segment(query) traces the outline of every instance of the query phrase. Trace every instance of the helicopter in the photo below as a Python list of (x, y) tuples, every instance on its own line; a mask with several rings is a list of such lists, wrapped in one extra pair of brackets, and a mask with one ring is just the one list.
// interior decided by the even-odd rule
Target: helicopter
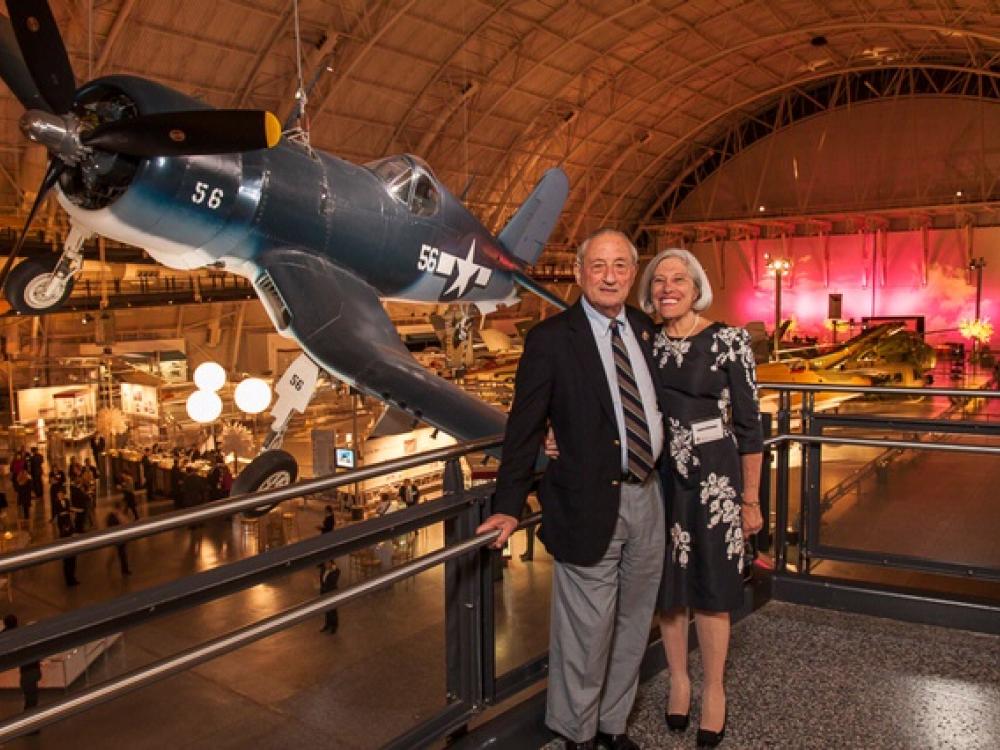
[[(46, 0), (7, 0), (9, 19), (0, 17), (0, 75), (25, 108), (20, 125), (26, 136), (49, 150), (49, 165), (20, 237), (0, 273), (3, 294), (17, 312), (36, 315), (57, 311), (66, 300), (83, 265), (83, 244), (95, 234), (141, 248), (159, 264), (182, 271), (210, 266), (248, 278), (278, 333), (297, 342), (303, 352), (274, 384), (278, 398), (271, 412), (272, 424), (261, 453), (238, 475), (234, 494), (287, 485), (298, 477), (295, 458), (279, 448), (293, 412), (305, 411), (322, 372), (462, 440), (501, 434), (506, 415), (421, 366), (407, 350), (381, 305), (381, 300), (474, 305), (483, 316), (518, 300), (518, 287), (534, 293), (562, 309), (566, 304), (527, 275), (548, 239), (568, 195), (568, 178), (559, 168), (550, 169), (496, 237), (451, 194), (421, 158), (403, 153), (360, 166), (312, 148), (308, 141), (284, 131), (274, 114), (258, 110), (220, 110), (147, 78), (123, 75), (101, 77), (78, 86), (59, 30)], [(51, 190), (70, 218), (70, 229), (60, 252), (14, 264), (36, 211)]]

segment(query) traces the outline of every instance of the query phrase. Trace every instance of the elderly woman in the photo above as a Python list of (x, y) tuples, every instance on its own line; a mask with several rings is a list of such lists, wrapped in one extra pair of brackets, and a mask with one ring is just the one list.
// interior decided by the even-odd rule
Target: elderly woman
[(683, 732), (688, 726), (692, 688), (688, 671), (688, 619), (693, 609), (704, 673), (698, 746), (713, 747), (723, 740), (726, 720), (726, 701), (723, 678), (730, 632), (730, 613), (743, 605), (744, 538), (763, 527), (758, 498), (762, 444), (754, 363), (749, 334), (743, 329), (712, 321), (702, 314), (712, 301), (712, 291), (703, 267), (689, 251), (669, 248), (656, 255), (646, 269), (639, 285), (640, 303), (645, 311), (662, 319), (662, 328), (653, 341), (654, 358), (659, 368), (660, 402), (669, 438), (669, 450), (661, 461), (661, 479), (665, 494), (668, 544), (658, 603), (660, 626), (670, 674), (670, 687), (666, 718), (669, 729)]

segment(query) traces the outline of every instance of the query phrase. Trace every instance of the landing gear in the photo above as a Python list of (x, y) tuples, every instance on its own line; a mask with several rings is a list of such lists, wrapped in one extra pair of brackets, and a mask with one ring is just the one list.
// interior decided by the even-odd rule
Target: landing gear
[[(305, 354), (300, 354), (275, 384), (274, 389), (279, 397), (270, 413), (273, 418), (272, 427), (263, 444), (263, 452), (246, 467), (235, 480), (232, 491), (234, 495), (286, 486), (294, 482), (297, 476), (297, 462), (288, 452), (279, 449), (293, 411), (304, 412), (314, 394), (320, 371), (318, 366)], [(269, 512), (276, 504), (271, 504), (244, 511), (244, 517), (254, 518)]]
[(75, 276), (83, 267), (82, 245), (90, 235), (73, 225), (65, 242), (62, 254), (58, 257), (31, 258), (22, 262), (11, 271), (4, 290), (9, 303), (19, 313), (32, 315), (49, 312), (59, 308), (69, 296), (72, 291)]
[[(278, 449), (265, 451), (245, 467), (233, 483), (232, 494), (235, 495), (281, 488), (293, 483), (297, 477), (297, 462), (288, 452)], [(276, 504), (271, 504), (244, 511), (243, 515), (248, 518), (256, 518), (269, 512)]]

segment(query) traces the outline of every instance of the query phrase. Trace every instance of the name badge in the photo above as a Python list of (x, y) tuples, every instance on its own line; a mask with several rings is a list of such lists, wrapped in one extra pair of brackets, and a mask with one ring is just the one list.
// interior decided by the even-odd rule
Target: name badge
[(721, 418), (713, 418), (691, 423), (694, 444), (698, 445), (722, 439), (724, 436), (723, 424)]

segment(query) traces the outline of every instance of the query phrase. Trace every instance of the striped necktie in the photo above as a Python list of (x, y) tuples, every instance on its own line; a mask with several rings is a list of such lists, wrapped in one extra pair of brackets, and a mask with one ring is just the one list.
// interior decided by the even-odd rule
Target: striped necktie
[(640, 481), (644, 481), (652, 469), (654, 462), (651, 446), (651, 437), (637, 383), (620, 330), (622, 323), (617, 320), (611, 320), (611, 340), (623, 410), (626, 435), (627, 461), (629, 472)]

